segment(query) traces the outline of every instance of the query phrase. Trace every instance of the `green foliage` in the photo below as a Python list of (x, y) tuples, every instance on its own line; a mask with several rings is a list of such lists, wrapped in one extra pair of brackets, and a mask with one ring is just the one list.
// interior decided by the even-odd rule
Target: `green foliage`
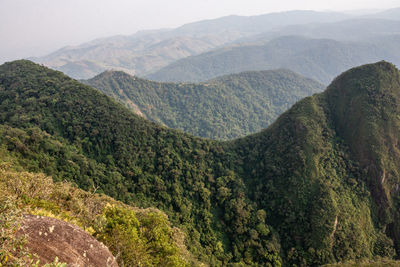
[(172, 128), (177, 128), (198, 136), (216, 139), (230, 139), (256, 132), (266, 127), (293, 104), (300, 99), (322, 90), (323, 86), (316, 82), (286, 70), (248, 72), (224, 76), (202, 84), (178, 83), (161, 83), (144, 80), (121, 72), (105, 72), (85, 82), (109, 95), (135, 112), (140, 113), (146, 118)]
[[(3, 176), (0, 182), (3, 190), (0, 200), (0, 266), (28, 266), (37, 267), (41, 266), (48, 267), (66, 267), (66, 263), (59, 262), (56, 256), (53, 263), (45, 264), (40, 264), (40, 260), (37, 259), (37, 255), (31, 253), (25, 246), (26, 240), (26, 236), (16, 235), (16, 234), (20, 227), (20, 223), (22, 222), (24, 210), (20, 208), (22, 207), (17, 196), (4, 191), (12, 189), (3, 184), (5, 180)], [(4, 175), (4, 166), (0, 166), (0, 175)], [(13, 189), (20, 189), (14, 187)]]
[[(399, 158), (386, 150), (384, 144), (392, 147), (397, 141), (390, 136), (378, 135), (376, 129), (382, 128), (397, 136), (400, 130), (398, 117), (391, 122), (387, 117), (395, 117), (399, 110), (390, 110), (394, 113), (376, 111), (393, 107), (387, 103), (377, 104), (375, 98), (378, 90), (385, 91), (385, 95), (377, 98), (398, 103), (400, 89), (398, 71), (390, 64), (384, 62), (358, 68), (339, 77), (326, 93), (302, 100), (277, 120), (273, 126), (263, 132), (232, 143), (246, 164), (242, 171), (246, 182), (252, 189), (253, 198), (269, 213), (275, 214), (267, 221), (279, 232), (286, 258), (290, 262), (302, 265), (319, 265), (324, 263), (364, 258), (370, 258), (374, 255), (391, 258), (393, 254), (393, 246), (388, 237), (396, 239), (397, 234), (390, 234), (385, 228), (393, 229), (392, 222), (388, 218), (398, 213), (394, 209), (387, 212), (387, 217), (382, 216), (380, 210), (387, 205), (384, 200), (374, 198), (374, 194), (384, 191), (395, 193), (395, 184), (385, 185), (385, 190), (380, 190), (378, 184), (370, 182), (371, 176), (365, 163), (374, 171), (373, 165), (384, 164), (391, 169), (390, 173), (397, 173)], [(359, 116), (363, 109), (356, 104), (362, 97), (375, 102), (374, 106), (368, 107), (368, 111), (375, 117), (372, 122), (369, 115)], [(359, 156), (368, 157), (367, 151), (371, 148), (380, 150), (381, 158), (371, 158), (366, 162)], [(346, 80), (351, 79), (356, 82), (362, 81), (362, 76), (370, 80), (359, 85), (358, 89)], [(362, 93), (358, 96), (347, 96), (369, 87), (373, 94)], [(336, 117), (336, 108), (345, 108), (340, 119)], [(343, 130), (353, 134), (353, 141), (341, 134)], [(390, 156), (393, 161), (386, 164), (381, 161), (386, 156)], [(374, 173), (382, 184), (382, 172)], [(396, 200), (387, 193), (386, 201)], [(380, 126), (372, 125), (373, 121), (380, 122)], [(398, 180), (391, 176), (391, 183)], [(379, 144), (373, 144), (374, 140), (379, 140)], [(329, 94), (337, 94), (335, 99)], [(344, 103), (342, 97), (350, 101)], [(366, 127), (359, 126), (366, 122)], [(347, 123), (342, 128), (341, 123)], [(362, 148), (362, 153), (356, 151)]]
[(65, 263), (59, 262), (58, 257), (55, 257), (54, 261), (52, 263), (48, 263), (41, 266), (43, 267), (67, 267), (67, 263)]
[(371, 260), (353, 261), (341, 263), (323, 265), (323, 267), (394, 267), (399, 266), (400, 262), (395, 260), (383, 259), (382, 259), (378, 257), (377, 259)]
[[(150, 123), (133, 114), (96, 90), (81, 84), (61, 74), (26, 61), (18, 61), (0, 66), (0, 99), (0, 122), (4, 125), (0, 137), (2, 146), (17, 158), (18, 164), (30, 171), (43, 171), (58, 181), (65, 179), (72, 182), (85, 189), (97, 188), (98, 192), (103, 192), (120, 200), (144, 207), (155, 206), (166, 212), (173, 223), (179, 225), (187, 234), (188, 249), (203, 261), (212, 262), (216, 265), (222, 265), (232, 260), (242, 262), (245, 252), (249, 260), (264, 262), (264, 257), (269, 257), (269, 252), (276, 256), (280, 246), (272, 245), (270, 251), (262, 244), (272, 242), (272, 233), (265, 239), (251, 239), (250, 231), (257, 226), (253, 221), (245, 218), (253, 209), (251, 202), (246, 197), (243, 184), (230, 169), (219, 163), (224, 161), (223, 147), (219, 143), (197, 138)], [(227, 177), (225, 187), (233, 193), (224, 196), (225, 201), (217, 206), (213, 204), (215, 199), (220, 198), (214, 186), (219, 177)], [(244, 240), (254, 243), (255, 248), (245, 251)], [(234, 228), (226, 227), (231, 221), (236, 223)], [(231, 210), (235, 203), (240, 203), (240, 208)], [(235, 246), (235, 258), (229, 253)], [(223, 247), (218, 237), (224, 237)]]
[[(17, 61), (0, 66), (0, 155), (11, 159), (15, 167), (37, 172), (42, 171), (53, 176), (56, 180), (67, 179), (84, 188), (93, 188), (124, 201), (145, 207), (154, 206), (166, 212), (172, 224), (180, 227), (187, 236), (186, 246), (199, 260), (214, 266), (278, 266), (282, 265), (317, 266), (329, 263), (359, 261), (376, 257), (391, 258), (399, 255), (400, 240), (398, 183), (400, 175), (398, 137), (400, 133), (400, 80), (398, 70), (391, 64), (384, 62), (363, 66), (345, 73), (336, 80), (325, 93), (305, 98), (297, 103), (266, 130), (247, 137), (227, 142), (220, 142), (197, 138), (181, 132), (168, 129), (146, 121), (97, 91), (72, 80), (61, 74), (25, 61)], [(168, 255), (175, 250), (162, 241), (171, 234), (159, 216), (149, 224), (137, 214), (110, 209), (101, 216), (110, 219), (100, 220), (105, 240), (112, 241), (112, 231), (130, 242), (139, 242), (144, 236), (161, 238), (159, 243), (150, 245), (153, 250)], [(32, 201), (34, 206), (58, 212), (57, 206), (44, 201)], [(89, 226), (96, 217), (89, 214), (80, 224)], [(116, 214), (132, 219), (118, 220)], [(81, 207), (84, 202), (78, 201), (77, 206)], [(145, 231), (134, 230), (143, 226)]]
[[(41, 174), (11, 171), (8, 167), (1, 167), (0, 172), (0, 190), (2, 198), (0, 200), (0, 225), (2, 229), (0, 239), (0, 263), (7, 266), (24, 266), (29, 264), (36, 267), (39, 263), (36, 257), (24, 248), (25, 237), (14, 235), (18, 229), (24, 213), (49, 216), (61, 219), (80, 226), (108, 246), (117, 259), (119, 266), (189, 266), (189, 260), (183, 246), (176, 241), (176, 229), (172, 229), (166, 215), (154, 209), (150, 210), (143, 210), (130, 207), (105, 196), (87, 192), (76, 188), (66, 183), (53, 183), (51, 179)], [(65, 266), (56, 258), (53, 263), (43, 266)]]
[(0, 266), (21, 266), (26, 263), (33, 263), (33, 259), (31, 260), (32, 256), (25, 250), (23, 248), (25, 241), (24, 237), (17, 237), (15, 234), (19, 227), (22, 217), (22, 213), (17, 208), (12, 200), (2, 196), (0, 200)]
[(101, 218), (96, 230), (95, 235), (98, 239), (106, 244), (111, 250), (115, 252), (120, 266), (187, 266), (187, 263), (179, 256), (177, 247), (173, 241), (173, 233), (170, 227), (167, 219), (164, 215), (151, 212), (142, 217), (140, 221), (136, 218), (136, 214), (133, 210), (129, 210), (118, 207), (109, 207), (104, 210), (103, 217)]

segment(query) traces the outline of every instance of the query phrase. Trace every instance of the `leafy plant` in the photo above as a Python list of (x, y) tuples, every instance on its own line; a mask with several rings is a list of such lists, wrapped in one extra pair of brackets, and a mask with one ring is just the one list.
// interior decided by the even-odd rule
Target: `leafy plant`
[[(156, 207), (165, 212), (173, 225), (180, 227), (185, 234), (187, 248), (199, 261), (215, 266), (243, 265), (258, 266), (296, 265), (300, 266), (321, 265), (329, 263), (359, 261), (376, 257), (392, 258), (399, 254), (398, 247), (400, 233), (398, 187), (400, 174), (398, 139), (400, 135), (400, 72), (390, 63), (381, 62), (353, 69), (339, 76), (326, 92), (308, 97), (298, 102), (267, 129), (250, 136), (227, 142), (220, 142), (198, 138), (148, 122), (99, 92), (59, 73), (26, 61), (17, 61), (0, 66), (0, 154), (12, 163), (12, 169), (33, 172), (44, 172), (56, 181), (66, 180), (88, 190), (105, 193), (125, 202), (143, 207)], [(151, 212), (145, 215), (118, 202), (118, 208), (105, 208), (108, 202), (112, 205), (117, 203), (106, 196), (81, 191), (65, 183), (56, 183), (51, 192), (44, 187), (30, 185), (7, 179), (9, 190), (36, 212), (44, 211), (65, 218), (76, 218), (76, 223), (92, 233), (96, 232), (122, 255), (133, 251), (124, 251), (113, 238), (114, 230), (125, 245), (135, 241), (148, 250), (149, 254), (140, 256), (145, 261), (152, 256), (151, 264), (157, 264), (159, 253), (172, 262), (184, 255), (181, 244), (176, 246), (182, 252), (175, 254), (175, 246), (166, 245), (172, 237), (165, 220)], [(35, 177), (47, 181), (43, 176), (24, 173), (26, 183)], [(12, 189), (13, 182), (25, 191)]]

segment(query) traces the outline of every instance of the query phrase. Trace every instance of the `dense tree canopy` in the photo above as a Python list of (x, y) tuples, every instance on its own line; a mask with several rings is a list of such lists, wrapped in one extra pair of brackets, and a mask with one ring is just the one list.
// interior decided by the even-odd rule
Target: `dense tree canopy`
[[(382, 62), (353, 69), (339, 76), (325, 93), (306, 98), (296, 104), (267, 129), (259, 133), (233, 141), (221, 142), (198, 138), (148, 122), (99, 92), (59, 73), (26, 61), (17, 61), (0, 66), (0, 143), (7, 155), (12, 155), (22, 168), (35, 172), (43, 171), (57, 180), (69, 180), (84, 188), (98, 187), (100, 191), (124, 201), (145, 207), (152, 206), (160, 208), (168, 214), (173, 224), (180, 226), (186, 234), (188, 249), (201, 260), (214, 266), (235, 264), (258, 265), (317, 265), (379, 256), (390, 258), (399, 253), (398, 195), (397, 186), (400, 172), (398, 138), (400, 134), (400, 72), (391, 64)], [(111, 210), (106, 216), (113, 217), (118, 210)]]
[(146, 118), (172, 128), (177, 128), (198, 136), (216, 139), (230, 139), (244, 136), (247, 134), (254, 133), (268, 126), (281, 114), (297, 101), (305, 97), (321, 91), (324, 87), (316, 82), (287, 70), (276, 70), (272, 71), (246, 72), (224, 76), (201, 84), (183, 83), (162, 83), (149, 81), (132, 76), (122, 72), (105, 72), (85, 82), (112, 97)]

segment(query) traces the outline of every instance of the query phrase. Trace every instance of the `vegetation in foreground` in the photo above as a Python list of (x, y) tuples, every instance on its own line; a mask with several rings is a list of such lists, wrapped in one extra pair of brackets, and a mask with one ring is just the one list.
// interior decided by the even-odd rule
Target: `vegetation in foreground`
[[(122, 201), (144, 207), (154, 206), (164, 211), (174, 225), (179, 226), (187, 236), (186, 245), (196, 258), (213, 266), (277, 266), (282, 265), (312, 266), (340, 262), (359, 261), (377, 257), (392, 260), (399, 255), (400, 234), (398, 189), (400, 168), (400, 149), (397, 142), (400, 131), (400, 73), (392, 64), (384, 62), (362, 66), (348, 71), (337, 78), (324, 93), (306, 98), (296, 104), (267, 129), (254, 135), (228, 142), (219, 142), (198, 138), (145, 121), (106, 96), (59, 73), (26, 61), (16, 61), (0, 66), (0, 141), (4, 158), (10, 157), (25, 170), (32, 172), (44, 172), (56, 181), (66, 180), (86, 189), (95, 188)], [(116, 212), (108, 214), (112, 219)]]
[[(24, 237), (16, 237), (15, 234), (23, 214), (29, 214), (53, 217), (63, 220), (81, 227), (100, 241), (104, 243), (117, 258), (119, 266), (190, 266), (193, 262), (183, 243), (183, 234), (179, 229), (171, 227), (166, 215), (157, 209), (139, 209), (124, 204), (104, 195), (84, 191), (64, 182), (54, 183), (51, 178), (41, 174), (13, 170), (10, 163), (0, 162), (0, 225), (1, 229), (0, 256), (0, 266), (43, 266), (37, 258), (26, 249), (21, 249), (26, 241)], [(66, 266), (56, 260), (52, 263), (44, 266)]]

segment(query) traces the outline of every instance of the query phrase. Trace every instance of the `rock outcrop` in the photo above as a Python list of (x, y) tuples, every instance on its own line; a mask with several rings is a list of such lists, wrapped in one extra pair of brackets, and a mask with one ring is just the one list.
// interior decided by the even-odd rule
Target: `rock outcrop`
[(55, 257), (58, 257), (59, 261), (68, 263), (68, 266), (80, 266), (84, 267), (91, 266), (102, 267), (100, 266), (114, 267), (118, 266), (116, 260), (107, 247), (89, 234), (75, 225), (57, 219), (41, 216), (29, 215), (25, 215), (20, 229), (18, 233), (27, 236), (27, 241), (26, 245), (30, 252), (37, 254), (41, 264), (49, 263), (54, 261)]

